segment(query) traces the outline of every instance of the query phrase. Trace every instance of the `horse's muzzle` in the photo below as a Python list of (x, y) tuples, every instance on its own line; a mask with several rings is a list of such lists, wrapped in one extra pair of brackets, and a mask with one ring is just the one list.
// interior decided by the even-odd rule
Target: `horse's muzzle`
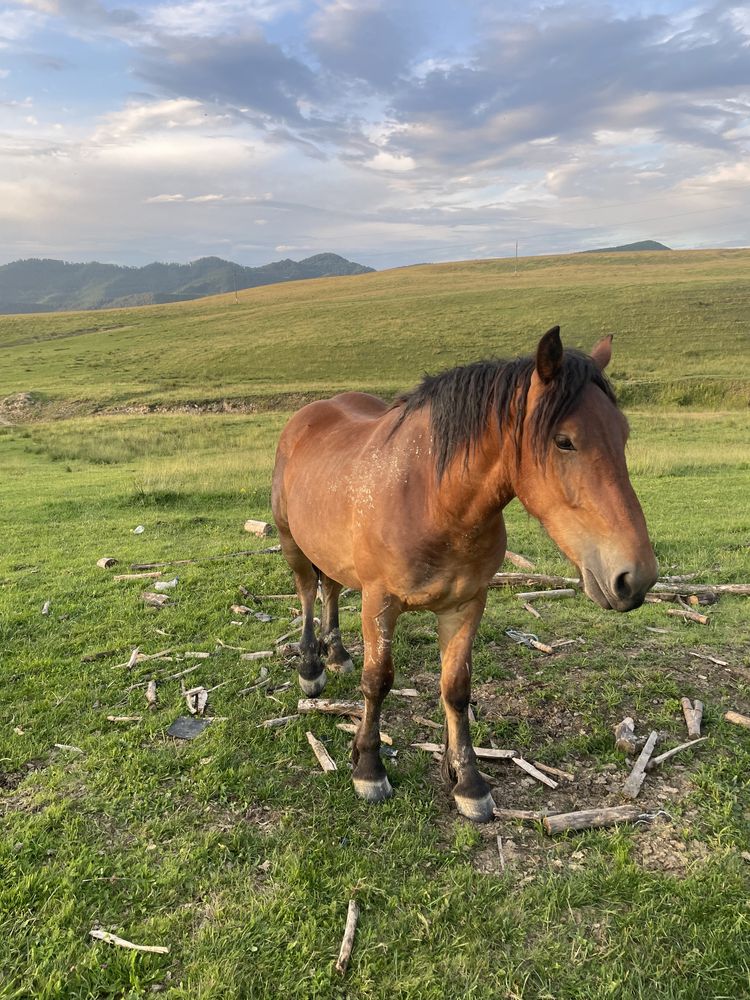
[(589, 598), (606, 610), (615, 610), (619, 612), (628, 612), (641, 606), (647, 594), (657, 579), (658, 569), (654, 560), (654, 565), (632, 566), (615, 573), (596, 572), (586, 567), (582, 567), (582, 579), (585, 592)]

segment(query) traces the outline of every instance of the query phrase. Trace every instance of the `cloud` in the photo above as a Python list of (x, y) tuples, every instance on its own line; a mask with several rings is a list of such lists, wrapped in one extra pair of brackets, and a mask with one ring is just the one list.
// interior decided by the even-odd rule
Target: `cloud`
[(225, 34), (230, 30), (246, 30), (248, 22), (269, 22), (299, 7), (297, 0), (187, 0), (187, 2), (161, 3), (144, 13), (145, 22), (156, 31), (169, 36), (196, 36), (207, 37)]

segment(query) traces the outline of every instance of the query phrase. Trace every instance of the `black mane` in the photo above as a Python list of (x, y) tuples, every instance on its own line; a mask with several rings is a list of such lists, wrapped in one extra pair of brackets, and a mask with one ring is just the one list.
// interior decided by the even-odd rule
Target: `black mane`
[[(418, 386), (396, 398), (392, 406), (402, 408), (396, 429), (413, 413), (429, 404), (432, 442), (439, 480), (453, 458), (462, 449), (467, 463), (471, 452), (484, 435), (490, 418), (496, 418), (501, 431), (508, 431), (513, 435), (518, 458), (521, 450), (521, 431), (526, 415), (527, 393), (536, 362), (532, 356), (511, 360), (491, 359), (457, 367), (435, 375), (426, 375)], [(534, 411), (531, 441), (536, 455), (543, 460), (549, 440), (557, 425), (573, 409), (586, 385), (592, 383), (601, 389), (612, 402), (617, 402), (612, 386), (590, 357), (576, 350), (565, 350), (561, 367), (554, 380), (547, 387)], [(513, 403), (517, 398), (518, 404), (513, 415)]]

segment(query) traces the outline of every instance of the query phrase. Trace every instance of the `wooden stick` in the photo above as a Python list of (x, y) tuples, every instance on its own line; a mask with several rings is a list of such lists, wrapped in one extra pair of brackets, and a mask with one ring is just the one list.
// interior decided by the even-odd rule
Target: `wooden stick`
[(505, 871), (506, 863), (502, 843), (502, 837), (498, 834), (496, 839), (498, 852), (500, 863), (501, 871)]
[(724, 713), (724, 719), (729, 722), (748, 728), (750, 728), (750, 717), (731, 710)]
[[(190, 673), (200, 668), (203, 664), (200, 663), (179, 672), (161, 677), (155, 678), (158, 682), (180, 679)], [(124, 693), (129, 693), (138, 688), (147, 686), (150, 681), (145, 680), (133, 684), (126, 688)]]
[(697, 699), (693, 705), (688, 698), (684, 697), (681, 700), (681, 704), (688, 730), (688, 735), (691, 739), (700, 737), (701, 724), (703, 712), (703, 703)]
[(170, 595), (151, 592), (143, 592), (141, 598), (146, 605), (161, 608), (170, 603)]
[(639, 818), (642, 814), (640, 807), (629, 805), (623, 806), (584, 810), (548, 816), (543, 819), (543, 826), (548, 835), (552, 835), (571, 830), (575, 831), (597, 827), (606, 827), (614, 825), (620, 822), (631, 822)]
[[(474, 751), (477, 759), (492, 761), (515, 759), (517, 755), (517, 751), (513, 750), (490, 748), (474, 747)], [(443, 744), (415, 742), (411, 746), (429, 753), (442, 753), (446, 750)]]
[(419, 697), (419, 692), (415, 689), (411, 688), (397, 689), (393, 688), (395, 689), (391, 689), (390, 694), (398, 696), (407, 697)]
[(577, 579), (558, 576), (551, 576), (542, 574), (506, 573), (499, 572), (494, 575), (490, 582), (490, 587), (512, 587), (539, 584), (545, 584), (551, 587), (560, 587), (581, 589), (581, 581)]
[(79, 753), (80, 754), (84, 754), (84, 751), (80, 748), (76, 746), (58, 743), (54, 743), (55, 748), (67, 751)]
[(630, 755), (635, 754), (637, 747), (634, 729), (634, 721), (632, 717), (626, 717), (614, 727), (614, 731), (615, 745), (617, 749)]
[(268, 650), (252, 652), (245, 652), (241, 654), (240, 659), (247, 661), (253, 661), (272, 657), (275, 655), (274, 651)]
[(689, 748), (695, 747), (698, 743), (706, 741), (709, 738), (704, 736), (679, 745), (664, 753), (656, 757), (652, 757), (646, 766), (646, 770), (650, 771), (683, 750)]
[(299, 713), (295, 713), (295, 714), (282, 717), (273, 718), (259, 723), (258, 728), (273, 728), (283, 726), (299, 717)]
[(317, 712), (336, 715), (361, 716), (364, 712), (364, 703), (353, 701), (321, 699), (299, 699), (297, 707), (298, 713), (305, 714)]
[(629, 798), (636, 798), (639, 793), (645, 777), (646, 768), (652, 754), (658, 738), (658, 731), (652, 731), (622, 789), (622, 794)]
[(250, 557), (262, 554), (275, 553), (282, 551), (280, 545), (276, 545), (267, 548), (255, 550), (245, 550), (217, 555), (179, 560), (172, 560), (163, 562), (146, 564), (134, 564), (130, 566), (133, 571), (139, 571), (150, 570), (178, 565), (186, 565), (239, 557)]
[(272, 533), (272, 526), (268, 523), (264, 521), (252, 519), (248, 519), (244, 524), (244, 530), (258, 537), (266, 537)]
[(413, 721), (423, 726), (437, 730), (441, 730), (444, 728), (444, 724), (440, 723), (434, 721), (418, 715), (413, 715), (412, 717)]
[(671, 608), (666, 611), (667, 615), (678, 617), (701, 624), (706, 625), (709, 623), (709, 617), (694, 611), (674, 608)]
[[(346, 733), (354, 735), (358, 732), (359, 726), (351, 723), (342, 723), (336, 723), (336, 728)], [(382, 731), (379, 733), (381, 742), (389, 746), (393, 746), (393, 738), (388, 734)]]
[(708, 661), (720, 666), (729, 666), (729, 663), (717, 657), (700, 653), (695, 651), (688, 651), (688, 655), (697, 658)]
[(533, 563), (523, 556), (508, 550), (506, 550), (505, 557), (506, 560), (519, 569), (532, 571), (536, 568)]
[(170, 950), (169, 947), (162, 946), (142, 945), (136, 944), (109, 932), (97, 929), (93, 929), (89, 932), (92, 937), (117, 946), (135, 951), (162, 954), (168, 954)]
[(125, 668), (129, 669), (137, 664), (154, 660), (162, 659), (172, 653), (173, 649), (168, 649), (152, 654), (145, 654), (140, 652), (138, 647), (135, 647), (131, 655), (130, 659), (126, 662), (114, 665), (112, 669)]
[(543, 773), (523, 758), (515, 755), (512, 759), (515, 764), (525, 771), (531, 776), (542, 783), (553, 789), (557, 788), (559, 783)]
[(108, 715), (106, 720), (115, 723), (123, 723), (140, 722), (142, 718), (140, 715), (136, 716), (122, 716)]
[(560, 778), (566, 781), (570, 782), (574, 781), (574, 776), (573, 774), (542, 763), (537, 761), (532, 762), (536, 768), (546, 773)]
[(750, 595), (750, 584), (733, 583), (725, 584), (691, 584), (685, 585), (657, 582), (652, 588), (653, 593), (688, 595), (719, 594), (723, 593), (744, 596)]
[(529, 602), (523, 604), (523, 608), (528, 612), (532, 614), (536, 618), (541, 620), (542, 616)]
[(558, 589), (541, 590), (519, 593), (514, 596), (523, 602), (528, 602), (539, 599), (556, 599), (572, 597), (576, 596), (577, 590), (570, 588)]
[(324, 772), (332, 772), (337, 770), (337, 766), (335, 762), (324, 745), (316, 738), (312, 732), (308, 731), (306, 737), (320, 765)]
[(148, 682), (146, 693), (146, 698), (148, 706), (152, 710), (156, 709), (158, 702), (157, 686), (156, 681), (153, 679)]
[(347, 969), (351, 954), (360, 910), (356, 900), (352, 899), (349, 902), (344, 934), (335, 968), (339, 974), (344, 975)]
[(107, 569), (117, 564), (118, 560), (113, 557), (102, 557), (96, 562), (97, 567)]
[(548, 815), (546, 812), (540, 811), (513, 809), (504, 809), (494, 808), (493, 815), (499, 819), (512, 819), (524, 821), (539, 821), (543, 819)]

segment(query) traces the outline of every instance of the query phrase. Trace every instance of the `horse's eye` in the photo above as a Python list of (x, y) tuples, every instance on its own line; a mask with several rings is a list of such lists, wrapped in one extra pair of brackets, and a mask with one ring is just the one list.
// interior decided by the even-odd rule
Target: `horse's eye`
[(560, 450), (565, 451), (574, 451), (576, 450), (570, 438), (567, 435), (559, 434), (554, 437), (555, 446)]

